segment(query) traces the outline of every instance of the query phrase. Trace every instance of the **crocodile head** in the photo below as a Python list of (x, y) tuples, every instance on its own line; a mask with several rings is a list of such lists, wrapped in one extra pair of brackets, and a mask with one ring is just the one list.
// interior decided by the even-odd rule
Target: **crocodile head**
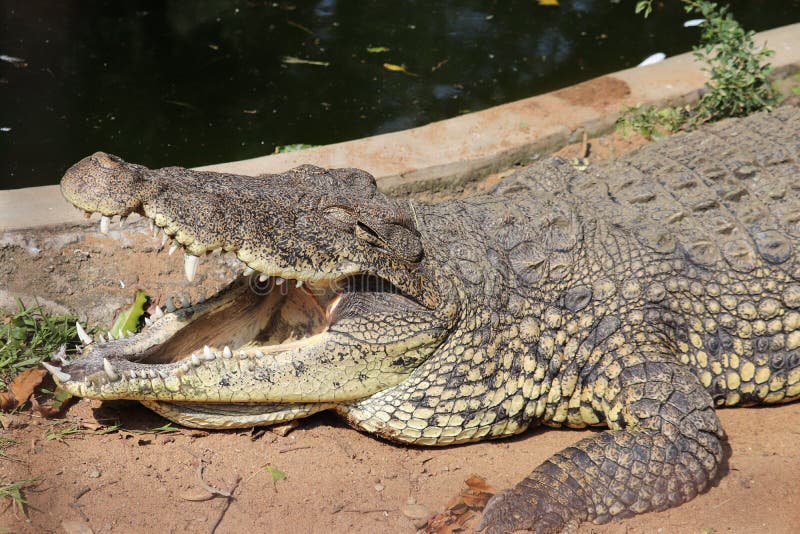
[(280, 174), (249, 177), (173, 168), (153, 170), (99, 152), (70, 167), (60, 185), (67, 200), (84, 211), (101, 214), (101, 230), (106, 229), (112, 217), (138, 213), (162, 229), (185, 254), (185, 275), (192, 281), (201, 256), (220, 249), (236, 254), (246, 273), (209, 300), (165, 313), (158, 309), (142, 332), (118, 339), (92, 341), (81, 331), (86, 346), (82, 357), (61, 367), (48, 366), (61, 386), (75, 395), (101, 399), (135, 399), (162, 413), (182, 413), (175, 419), (200, 426), (252, 426), (253, 421), (273, 422), (329, 408), (343, 402), (364, 398), (403, 381), (444, 339), (456, 316), (432, 264), (428, 263), (411, 204), (387, 198), (377, 190), (373, 176), (356, 169), (324, 169), (305, 165)]

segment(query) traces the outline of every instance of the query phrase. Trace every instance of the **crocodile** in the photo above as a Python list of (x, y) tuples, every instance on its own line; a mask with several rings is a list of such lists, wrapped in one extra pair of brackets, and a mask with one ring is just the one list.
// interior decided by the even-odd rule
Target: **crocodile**
[(157, 307), (141, 333), (95, 341), (79, 326), (84, 355), (47, 366), (60, 386), (75, 395), (98, 399), (132, 399), (185, 426), (223, 428), (273, 424), (332, 409), (357, 428), (399, 443), (433, 446), (512, 436), (541, 424), (557, 427), (608, 427), (552, 456), (517, 485), (495, 495), (485, 508), (479, 528), (491, 533), (515, 531), (558, 532), (680, 505), (708, 489), (720, 472), (725, 438), (715, 408), (784, 403), (800, 395), (800, 110), (788, 107), (681, 133), (610, 162), (579, 168), (558, 157), (542, 158), (484, 192), (438, 203), (389, 197), (378, 191), (374, 177), (358, 169), (327, 169), (306, 165), (278, 174), (249, 177), (171, 167), (154, 170), (99, 152), (69, 168), (60, 184), (65, 198), (88, 215), (100, 213), (103, 231), (114, 217), (136, 213), (151, 220), (185, 256), (186, 278), (194, 279), (201, 256), (222, 250), (241, 260), (243, 273), (212, 298), (166, 312)]

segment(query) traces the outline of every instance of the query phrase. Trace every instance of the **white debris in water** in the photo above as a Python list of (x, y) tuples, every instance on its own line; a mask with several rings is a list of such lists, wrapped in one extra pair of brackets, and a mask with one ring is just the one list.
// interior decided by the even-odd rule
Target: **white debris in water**
[(663, 53), (659, 52), (651, 55), (641, 62), (638, 66), (641, 67), (651, 65), (663, 61), (667, 56)]
[(3, 54), (0, 54), (0, 61), (2, 61), (14, 64), (19, 63), (25, 63), (26, 60), (22, 58), (7, 55)]
[(684, 22), (683, 26), (686, 28), (699, 26), (706, 22), (706, 19), (699, 18), (701, 19), (691, 19)]

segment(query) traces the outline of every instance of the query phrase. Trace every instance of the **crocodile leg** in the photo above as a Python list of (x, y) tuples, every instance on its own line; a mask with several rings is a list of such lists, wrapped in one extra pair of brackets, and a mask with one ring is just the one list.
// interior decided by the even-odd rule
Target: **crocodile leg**
[(601, 523), (642, 512), (662, 510), (686, 502), (705, 489), (715, 475), (722, 456), (721, 447), (722, 430), (712, 407), (712, 399), (694, 375), (684, 366), (667, 355), (652, 353), (639, 358), (629, 358), (619, 374), (612, 378), (611, 367), (603, 373), (609, 381), (606, 390), (598, 393), (604, 400), (603, 411), (611, 430), (583, 440), (551, 457), (515, 487), (495, 496), (485, 508), (482, 524), (487, 534), (493, 534), (527, 529), (539, 533), (559, 532), (576, 528), (583, 520)]

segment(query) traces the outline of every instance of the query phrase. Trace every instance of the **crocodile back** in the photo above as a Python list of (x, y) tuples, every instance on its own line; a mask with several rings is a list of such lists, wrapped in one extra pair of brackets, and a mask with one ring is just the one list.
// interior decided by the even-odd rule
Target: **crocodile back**
[[(666, 347), (695, 373), (720, 406), (785, 401), (800, 395), (800, 109), (788, 107), (740, 120), (730, 120), (656, 142), (628, 156), (581, 171), (556, 158), (543, 161), (506, 180), (492, 191), (513, 205), (527, 206), (529, 212), (553, 212), (552, 202), (571, 214), (560, 219), (581, 222), (556, 228), (569, 228), (572, 236), (584, 232), (569, 252), (573, 279), (545, 274), (527, 285), (548, 302), (567, 302), (577, 283), (584, 287), (581, 313), (609, 316), (630, 331), (640, 329), (642, 338)], [(537, 222), (546, 257), (553, 253), (548, 244), (554, 232), (551, 216), (545, 223)], [(604, 364), (600, 354), (579, 361), (579, 367), (597, 368)], [(512, 266), (515, 253), (523, 247), (510, 248)]]
[(613, 223), (632, 230), (644, 245), (659, 253), (669, 253), (681, 248), (687, 260), (698, 266), (730, 269), (738, 273), (751, 273), (764, 263), (779, 267), (795, 278), (800, 277), (797, 252), (800, 241), (800, 108), (786, 107), (770, 114), (761, 114), (744, 121), (726, 121), (693, 133), (681, 134), (646, 147), (630, 156), (582, 174), (574, 174), (568, 186), (573, 193), (597, 206)]

